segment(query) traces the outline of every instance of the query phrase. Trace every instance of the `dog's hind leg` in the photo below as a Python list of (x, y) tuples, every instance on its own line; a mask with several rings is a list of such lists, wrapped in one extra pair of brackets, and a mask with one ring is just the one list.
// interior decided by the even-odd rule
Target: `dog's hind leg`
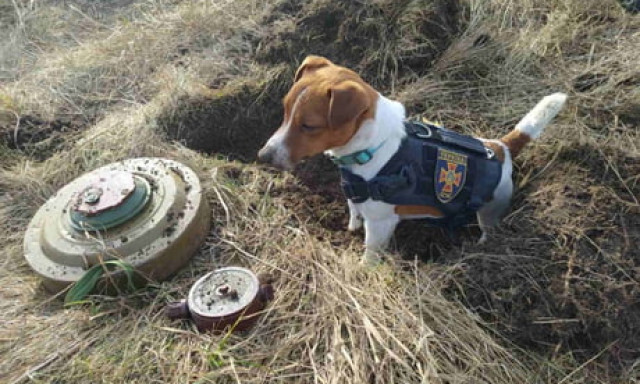
[(481, 237), (478, 242), (478, 244), (482, 244), (487, 241), (489, 232), (493, 228), (498, 225), (501, 219), (510, 206), (510, 196), (507, 198), (495, 198), (480, 209), (477, 213), (478, 222), (482, 233)]
[(505, 156), (502, 167), (502, 173), (501, 178), (493, 194), (492, 200), (487, 203), (477, 212), (477, 216), (482, 235), (477, 244), (483, 244), (487, 240), (489, 231), (494, 227), (498, 225), (502, 217), (506, 212), (510, 206), (511, 199), (513, 192), (512, 169), (512, 161), (509, 151), (504, 144), (500, 143), (505, 149)]

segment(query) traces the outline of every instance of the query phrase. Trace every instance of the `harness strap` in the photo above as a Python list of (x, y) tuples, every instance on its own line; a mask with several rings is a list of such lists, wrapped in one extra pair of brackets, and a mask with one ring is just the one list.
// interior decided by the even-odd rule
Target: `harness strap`
[(429, 139), (438, 141), (443, 143), (457, 146), (474, 152), (481, 155), (485, 155), (490, 159), (494, 157), (493, 151), (484, 146), (481, 141), (470, 136), (464, 135), (454, 131), (449, 130), (443, 127), (426, 123), (419, 121), (405, 121), (404, 123), (406, 132), (410, 135), (422, 139)]
[[(362, 203), (370, 198), (375, 201), (385, 201), (396, 193), (412, 186), (411, 177), (406, 170), (400, 175), (377, 176), (369, 181), (366, 181), (348, 170), (341, 168), (342, 174), (342, 188), (346, 198), (355, 203)], [(453, 236), (455, 228), (468, 224), (473, 218), (475, 214), (477, 202), (469, 202), (469, 207), (474, 207), (472, 211), (465, 210), (455, 213), (451, 212), (442, 218), (425, 218), (430, 224), (445, 229), (449, 235)], [(436, 205), (434, 196), (433, 203), (428, 205)]]
[(390, 175), (386, 176), (379, 176), (369, 181), (362, 179), (345, 181), (343, 177), (342, 188), (347, 199), (351, 200), (355, 203), (361, 203), (370, 198), (373, 200), (382, 201), (391, 196), (398, 191), (407, 188), (410, 184), (408, 178), (402, 175)]

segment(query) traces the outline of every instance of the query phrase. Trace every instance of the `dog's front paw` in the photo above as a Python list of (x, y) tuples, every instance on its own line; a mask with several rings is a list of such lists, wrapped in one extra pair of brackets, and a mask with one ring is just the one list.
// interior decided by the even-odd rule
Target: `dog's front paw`
[(372, 267), (379, 265), (382, 263), (382, 258), (380, 254), (380, 253), (370, 250), (366, 250), (361, 260), (360, 259), (360, 264), (367, 266)]
[(347, 230), (352, 232), (362, 228), (363, 224), (363, 220), (360, 217), (356, 216), (350, 216), (350, 217)]

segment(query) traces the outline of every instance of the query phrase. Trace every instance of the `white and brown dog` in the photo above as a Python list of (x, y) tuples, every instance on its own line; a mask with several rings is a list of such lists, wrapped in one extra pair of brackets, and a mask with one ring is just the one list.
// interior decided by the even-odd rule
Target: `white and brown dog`
[[(370, 148), (376, 148), (375, 154), (367, 163), (350, 165), (350, 171), (365, 180), (371, 180), (396, 153), (407, 134), (404, 126), (405, 110), (402, 104), (382, 96), (353, 71), (334, 64), (324, 57), (308, 56), (295, 73), (294, 83), (284, 99), (284, 116), (283, 123), (259, 152), (259, 160), (284, 169), (290, 169), (301, 160), (323, 153), (336, 157), (344, 156)], [(514, 130), (498, 140), (479, 139), (485, 147), (490, 148), (502, 164), (502, 173), (490, 199), (477, 212), (478, 222), (483, 233), (480, 242), (486, 239), (488, 229), (497, 225), (509, 206), (513, 191), (512, 174), (512, 160), (528, 142), (539, 137), (545, 127), (562, 108), (566, 99), (566, 94), (557, 93), (544, 98), (516, 125)], [(397, 205), (369, 199), (358, 204), (348, 200), (350, 217), (348, 227), (350, 231), (360, 228), (364, 219), (366, 249), (364, 261), (377, 263), (380, 251), (386, 247), (401, 219), (438, 218), (443, 216), (441, 210), (434, 206)]]

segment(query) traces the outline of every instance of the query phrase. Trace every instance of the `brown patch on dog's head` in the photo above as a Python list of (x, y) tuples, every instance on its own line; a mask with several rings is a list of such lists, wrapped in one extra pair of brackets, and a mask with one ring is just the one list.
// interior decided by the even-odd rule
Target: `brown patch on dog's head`
[(330, 61), (324, 57), (311, 55), (307, 56), (296, 71), (294, 78), (294, 83), (298, 81), (305, 73), (307, 74), (316, 70), (320, 68), (325, 67), (331, 65), (335, 65)]
[(310, 56), (305, 59), (296, 72), (293, 86), (284, 98), (284, 122), (259, 153), (260, 160), (285, 168), (290, 168), (302, 159), (311, 157), (332, 148), (340, 147), (348, 143), (364, 121), (374, 117), (378, 93), (354, 72), (348, 69), (334, 64), (327, 59), (317, 56)]

